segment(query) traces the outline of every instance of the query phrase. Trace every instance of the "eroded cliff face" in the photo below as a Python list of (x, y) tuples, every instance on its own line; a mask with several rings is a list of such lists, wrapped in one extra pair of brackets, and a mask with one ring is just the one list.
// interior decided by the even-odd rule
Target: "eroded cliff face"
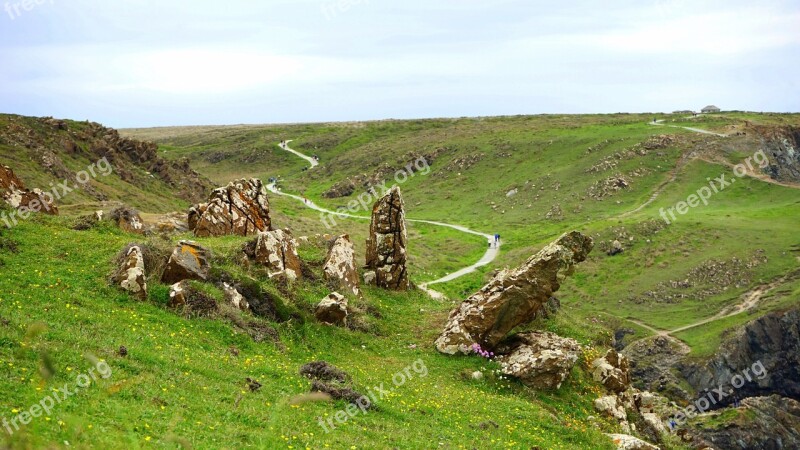
[(769, 164), (763, 171), (776, 181), (800, 183), (800, 128), (787, 126), (785, 127), (755, 127), (755, 131), (761, 137), (761, 147), (769, 160)]
[[(93, 122), (78, 122), (47, 118), (9, 116), (0, 126), (0, 146), (11, 147), (16, 155), (21, 155), (38, 164), (43, 171), (59, 180), (77, 181), (76, 162), (95, 161), (105, 158), (116, 176), (126, 183), (139, 187), (151, 184), (153, 179), (160, 180), (172, 189), (172, 193), (177, 197), (190, 202), (198, 202), (205, 198), (212, 188), (211, 182), (190, 168), (188, 159), (169, 161), (159, 156), (157, 144), (122, 137), (118, 131)], [(89, 196), (99, 201), (108, 200), (108, 191), (92, 183), (82, 183), (81, 189)]]
[(769, 314), (753, 321), (724, 340), (720, 348), (712, 358), (702, 363), (683, 363), (679, 365), (680, 371), (693, 388), (699, 392), (718, 388), (720, 386), (737, 386), (742, 378), (746, 381), (741, 387), (737, 387), (734, 395), (729, 395), (719, 402), (720, 406), (730, 405), (737, 399), (749, 397), (768, 396), (774, 394), (800, 400), (800, 309), (793, 309), (788, 311)]
[(768, 397), (756, 397), (743, 400), (738, 408), (730, 408), (701, 415), (690, 423), (690, 427), (682, 436), (696, 448), (707, 448), (731, 450), (787, 450), (800, 448), (800, 402), (775, 395)]

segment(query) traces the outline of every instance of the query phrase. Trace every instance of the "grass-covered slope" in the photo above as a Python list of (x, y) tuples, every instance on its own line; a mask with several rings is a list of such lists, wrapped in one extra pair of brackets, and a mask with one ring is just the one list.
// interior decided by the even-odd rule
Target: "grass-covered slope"
[[(243, 238), (228, 237), (199, 240), (214, 251), (214, 266), (240, 277), (253, 276), (267, 290), (282, 298), (291, 320), (280, 322), (251, 319), (276, 329), (281, 343), (254, 342), (248, 333), (222, 318), (183, 318), (167, 308), (168, 288), (151, 279), (149, 300), (142, 303), (106, 284), (113, 258), (125, 244), (143, 239), (103, 225), (83, 232), (69, 230), (66, 218), (39, 217), (3, 234), (3, 248), (0, 252), (0, 393), (0, 415), (10, 419), (66, 383), (73, 387), (77, 376), (93, 367), (92, 357), (106, 361), (113, 374), (92, 384), (2, 441), (13, 448), (73, 447), (82, 448), (463, 448), (613, 448), (589, 418), (598, 387), (589, 380), (582, 362), (562, 389), (554, 393), (533, 392), (516, 383), (494, 375), (495, 364), (477, 357), (454, 358), (437, 354), (431, 344), (450, 307), (418, 293), (394, 294), (367, 288), (361, 332), (317, 324), (310, 316), (311, 307), (329, 292), (321, 281), (303, 281), (284, 294), (256, 269), (245, 269), (236, 263)], [(347, 406), (342, 402), (297, 402), (311, 384), (297, 373), (302, 364), (318, 359), (326, 360), (351, 373), (356, 388), (365, 391), (381, 386), (388, 392), (373, 411), (357, 415), (328, 433), (319, 424)], [(578, 338), (587, 345), (609, 344), (600, 327), (581, 325), (568, 315), (541, 326)], [(324, 252), (304, 248), (300, 256), (317, 272)], [(395, 387), (392, 379), (416, 362), (418, 370), (404, 385)], [(256, 379), (263, 387), (251, 393), (246, 378)], [(468, 374), (483, 370), (483, 380), (473, 380)], [(42, 376), (42, 366), (52, 369), (52, 379)], [(600, 423), (601, 430), (613, 431), (612, 425)], [(119, 356), (119, 346), (126, 346), (127, 356)]]

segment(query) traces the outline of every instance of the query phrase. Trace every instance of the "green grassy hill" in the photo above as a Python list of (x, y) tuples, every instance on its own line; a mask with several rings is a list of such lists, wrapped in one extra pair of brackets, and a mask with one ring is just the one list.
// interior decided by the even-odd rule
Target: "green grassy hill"
[[(361, 180), (378, 172), (391, 174), (419, 156), (430, 162), (430, 173), (418, 173), (401, 185), (409, 218), (444, 221), (503, 236), (505, 244), (498, 260), (473, 274), (435, 287), (450, 296), (451, 302), (434, 301), (421, 293), (399, 294), (366, 288), (355, 330), (324, 326), (313, 320), (312, 307), (330, 292), (320, 278), (324, 250), (303, 246), (300, 255), (314, 276), (285, 289), (258, 269), (239, 265), (241, 247), (247, 239), (236, 237), (197, 239), (213, 251), (212, 266), (257, 285), (283, 305), (279, 317), (268, 319), (227, 313), (205, 318), (186, 318), (167, 307), (169, 287), (149, 279), (149, 299), (141, 303), (107, 284), (115, 256), (127, 243), (147, 240), (153, 247), (168, 248), (187, 235), (142, 238), (103, 224), (86, 231), (72, 231), (73, 215), (96, 208), (105, 201), (84, 193), (69, 200), (62, 217), (37, 216), (12, 229), (0, 229), (0, 403), (0, 419), (15, 416), (102, 360), (114, 371), (0, 442), (11, 448), (432, 448), (453, 449), (492, 448), (601, 449), (614, 447), (602, 433), (618, 431), (617, 426), (596, 417), (592, 403), (601, 390), (587, 373), (587, 363), (611, 345), (612, 330), (631, 326), (641, 337), (652, 332), (629, 321), (668, 331), (706, 319), (739, 302), (742, 293), (791, 273), (798, 267), (800, 244), (793, 233), (800, 218), (800, 196), (795, 188), (745, 177), (667, 226), (660, 218), (660, 208), (671, 208), (765, 144), (749, 127), (799, 126), (800, 116), (731, 113), (698, 122), (666, 116), (667, 123), (727, 132), (745, 130), (747, 134), (722, 138), (649, 123), (653, 115), (544, 116), (305, 125), (170, 128), (122, 131), (122, 135), (157, 142), (158, 156), (181, 168), (185, 157), (192, 169), (219, 185), (240, 177), (280, 177), (284, 192), (302, 193), (329, 209), (344, 205), (364, 191), (361, 185), (349, 197), (326, 199), (323, 194), (349, 177)], [(537, 392), (496, 374), (497, 364), (477, 357), (446, 357), (432, 347), (452, 307), (483, 284), (495, 268), (518, 265), (545, 244), (572, 228), (596, 237), (596, 249), (557, 294), (565, 307), (553, 320), (539, 320), (528, 326), (575, 338), (587, 349), (572, 375), (558, 392)], [(379, 401), (377, 407), (328, 432), (318, 423), (334, 416), (346, 404), (308, 401), (309, 382), (297, 373), (302, 364), (323, 358), (351, 374), (356, 390), (393, 386), (393, 376), (421, 360), (426, 369)], [(415, 283), (433, 280), (478, 260), (487, 246), (482, 238), (431, 225), (412, 223), (410, 227), (410, 276)], [(123, 167), (137, 176), (133, 183), (112, 177), (92, 185), (100, 193), (149, 213), (184, 210), (192, 201), (174, 198), (176, 179), (151, 177), (133, 160)], [(350, 233), (362, 262), (369, 221), (343, 218), (329, 231), (316, 214), (295, 200), (272, 195), (273, 225), (291, 228), (296, 236), (324, 233)], [(0, 142), (0, 162), (12, 166), (30, 187), (46, 185), (57, 177), (7, 139)], [(723, 332), (753, 317), (743, 314), (677, 333), (699, 357), (713, 351)], [(800, 278), (790, 276), (760, 301), (754, 315), (798, 303)], [(275, 145), (290, 138), (294, 149), (321, 156), (321, 167), (305, 171), (305, 162)], [(85, 156), (58, 155), (73, 171), (92, 161)], [(40, 120), (2, 116), (7, 121), (35, 128)], [(626, 251), (613, 257), (603, 251), (618, 239)], [(263, 386), (251, 392), (248, 377)], [(479, 381), (470, 376), (476, 370), (485, 373)], [(69, 122), (67, 133), (84, 125)], [(209, 296), (221, 293), (207, 286)]]
[[(731, 113), (694, 117), (628, 114), (568, 116), (555, 115), (306, 125), (184, 128), (127, 131), (129, 135), (157, 140), (169, 158), (188, 158), (193, 166), (219, 183), (235, 178), (242, 172), (261, 177), (281, 176), (286, 192), (301, 192), (319, 204), (335, 210), (367, 190), (361, 185), (348, 197), (328, 199), (323, 194), (342, 180), (379, 172), (391, 181), (395, 172), (420, 156), (430, 162), (430, 173), (410, 177), (402, 186), (409, 217), (461, 224), (486, 233), (501, 233), (505, 243), (500, 260), (476, 273), (437, 287), (458, 302), (481, 286), (493, 268), (517, 265), (564, 230), (577, 229), (597, 236), (599, 246), (574, 282), (565, 287), (564, 302), (583, 318), (605, 315), (643, 321), (655, 328), (669, 330), (696, 323), (738, 303), (745, 291), (783, 276), (798, 265), (797, 241), (790, 232), (800, 216), (800, 196), (796, 187), (781, 186), (745, 177), (667, 226), (660, 215), (722, 174), (736, 179), (730, 166), (752, 157), (764, 145), (763, 128), (798, 127), (800, 114)], [(723, 330), (752, 319), (751, 314), (681, 333), (699, 356), (712, 351)], [(760, 304), (757, 315), (796, 302), (800, 281), (792, 276)], [(274, 145), (282, 139), (293, 139), (292, 148), (321, 157), (321, 167), (304, 172), (305, 162)], [(455, 265), (477, 260), (464, 246), (444, 252)], [(601, 249), (620, 237), (627, 252), (614, 258), (603, 254)], [(442, 271), (422, 269), (411, 275), (417, 283), (438, 278)], [(368, 223), (354, 221), (346, 227), (355, 236), (363, 235)], [(735, 276), (701, 276), (721, 264)], [(701, 134), (675, 126), (704, 129), (732, 136), (722, 137)], [(692, 288), (665, 288), (694, 276)], [(462, 234), (460, 238), (479, 247), (481, 239)], [(661, 127), (650, 124), (654, 117), (665, 121)], [(614, 184), (620, 177), (628, 185), (622, 189)], [(412, 245), (426, 245), (412, 239)]]

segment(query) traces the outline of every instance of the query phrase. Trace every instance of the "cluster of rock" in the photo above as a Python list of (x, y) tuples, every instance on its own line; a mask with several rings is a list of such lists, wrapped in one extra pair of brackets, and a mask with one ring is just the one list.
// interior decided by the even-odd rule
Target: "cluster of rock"
[(647, 429), (646, 434), (658, 441), (661, 435), (666, 432), (663, 422), (673, 411), (670, 407), (670, 402), (664, 398), (647, 391), (640, 391), (631, 386), (630, 362), (627, 357), (618, 353), (614, 349), (610, 349), (604, 356), (592, 362), (592, 376), (595, 381), (603, 385), (608, 394), (595, 400), (595, 409), (618, 421), (621, 427), (627, 434), (636, 430), (636, 426), (628, 422), (628, 411), (638, 413)]
[(197, 204), (190, 209), (188, 219), (189, 228), (199, 237), (234, 235), (246, 236), (272, 230), (266, 187), (260, 179), (247, 180), (243, 179), (231, 183), (226, 186), (215, 189), (206, 203)]
[(520, 379), (524, 384), (537, 389), (558, 389), (571, 372), (581, 353), (581, 348), (577, 341), (546, 332), (532, 331), (506, 337), (514, 328), (557, 309), (558, 302), (552, 295), (559, 289), (562, 278), (572, 273), (574, 265), (585, 260), (593, 246), (593, 240), (576, 231), (564, 235), (527, 260), (525, 264), (513, 270), (504, 270), (497, 273), (489, 283), (451, 312), (444, 330), (435, 342), (437, 350), (446, 354), (471, 354), (476, 344), (485, 350), (492, 350), (500, 364), (502, 373)]
[(366, 260), (367, 271), (364, 277), (366, 284), (373, 284), (379, 287), (391, 290), (401, 291), (409, 289), (409, 282), (406, 268), (407, 256), (406, 250), (407, 242), (407, 233), (405, 219), (405, 208), (399, 187), (393, 186), (384, 197), (377, 201), (373, 208), (369, 236), (367, 241)]
[(537, 389), (558, 389), (568, 376), (578, 359), (582, 348), (575, 339), (563, 338), (551, 332), (532, 331), (517, 334), (502, 342), (494, 351), (499, 355), (496, 360), (500, 363), (502, 373), (515, 377), (528, 386)]
[[(209, 280), (210, 264), (210, 253), (207, 249), (192, 241), (180, 241), (178, 245), (173, 249), (166, 262), (160, 281), (170, 285), (170, 307), (181, 307), (188, 306), (194, 311), (209, 313), (217, 309), (216, 301), (192, 288), (188, 282), (193, 280), (204, 281)], [(124, 249), (119, 258), (119, 266), (116, 272), (112, 277), (112, 282), (123, 290), (141, 300), (146, 300), (148, 291), (147, 285), (148, 269), (145, 264), (145, 246), (137, 244), (131, 244)], [(239, 309), (247, 311), (250, 307), (248, 301), (235, 288), (223, 282), (220, 286), (225, 294), (226, 302)]]
[(21, 211), (38, 212), (53, 215), (58, 215), (58, 209), (54, 202), (52, 195), (47, 195), (39, 189), (30, 190), (26, 188), (24, 184), (14, 173), (8, 166), (0, 165), (0, 197), (13, 208)]

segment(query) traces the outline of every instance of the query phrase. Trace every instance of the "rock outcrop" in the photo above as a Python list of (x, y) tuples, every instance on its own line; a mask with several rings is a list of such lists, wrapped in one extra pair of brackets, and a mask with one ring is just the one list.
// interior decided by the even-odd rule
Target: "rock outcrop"
[(227, 303), (236, 308), (242, 311), (250, 311), (250, 306), (248, 302), (242, 294), (233, 286), (227, 283), (222, 283), (222, 289)]
[(574, 265), (585, 260), (593, 245), (592, 239), (576, 231), (564, 235), (527, 260), (527, 262), (517, 269), (500, 271), (486, 286), (466, 300), (450, 314), (448, 321), (443, 332), (436, 341), (436, 347), (441, 353), (452, 354), (460, 353), (469, 354), (471, 345), (476, 342), (486, 349), (492, 349), (514, 328), (533, 319), (541, 308), (560, 287), (561, 278), (572, 273)]
[(8, 166), (0, 165), (0, 197), (12, 207), (21, 211), (36, 212), (40, 212), (52, 215), (58, 215), (58, 209), (51, 194), (46, 194), (38, 189), (28, 190), (23, 183)]
[(754, 170), (762, 170), (775, 180), (786, 182), (800, 182), (800, 128), (794, 127), (756, 127), (757, 134), (761, 136), (761, 145), (767, 160), (764, 168)]
[(114, 282), (124, 290), (130, 293), (141, 300), (147, 299), (147, 289), (145, 267), (142, 249), (137, 245), (131, 245), (127, 250), (121, 265), (118, 271), (114, 277)]
[(219, 307), (216, 301), (210, 296), (191, 286), (188, 280), (185, 280), (172, 285), (170, 289), (170, 299), (169, 306), (183, 311), (184, 314), (189, 317), (213, 317), (217, 312)]
[(592, 362), (592, 373), (594, 380), (603, 384), (609, 391), (617, 393), (623, 392), (629, 388), (631, 381), (629, 360), (624, 356), (618, 353), (614, 350), (610, 349), (605, 356)]
[(580, 351), (580, 346), (577, 341), (567, 338), (563, 338), (548, 332), (533, 331), (518, 334), (500, 344), (496, 349), (497, 359), (501, 366), (501, 370), (504, 374), (518, 378), (527, 386), (537, 389), (558, 389), (570, 373), (578, 359)]
[(690, 422), (687, 440), (691, 440), (693, 448), (708, 448), (731, 450), (765, 450), (796, 449), (800, 448), (800, 402), (775, 395), (767, 397), (754, 397), (743, 400), (739, 408), (728, 408), (701, 415)]
[(621, 434), (609, 434), (609, 436), (617, 447), (618, 450), (659, 450), (659, 448), (633, 436)]
[[(705, 362), (681, 365), (681, 373), (697, 391), (733, 385), (734, 377), (739, 377), (734, 381), (744, 381), (744, 385), (736, 389), (737, 398), (764, 396), (775, 394), (800, 400), (800, 309), (793, 309), (788, 311), (772, 313), (752, 321), (725, 339), (714, 356)], [(717, 403), (722, 406), (731, 404), (736, 397), (728, 396)]]
[(122, 230), (129, 233), (144, 234), (145, 230), (144, 223), (138, 211), (134, 209), (126, 207), (121, 207), (112, 211), (110, 215), (112, 221)]
[(333, 292), (326, 297), (319, 303), (315, 309), (315, 317), (321, 322), (333, 325), (345, 327), (347, 326), (348, 309), (348, 302), (346, 298), (339, 293)]
[(166, 284), (173, 284), (185, 280), (207, 280), (210, 267), (208, 250), (193, 241), (181, 241), (173, 251), (166, 266), (161, 280)]
[(246, 236), (272, 230), (269, 212), (269, 205), (266, 188), (261, 180), (255, 178), (250, 180), (239, 180), (213, 191), (208, 202), (199, 204), (190, 209), (188, 221), (189, 226), (196, 236), (200, 237), (234, 235)]
[(608, 395), (595, 399), (594, 403), (594, 407), (596, 411), (601, 413), (608, 417), (612, 418), (618, 421), (624, 432), (631, 432), (630, 426), (627, 421), (628, 419), (626, 410), (622, 401), (617, 395)]
[(407, 241), (407, 234), (404, 209), (404, 204), (399, 187), (393, 186), (386, 195), (376, 202), (373, 208), (369, 236), (367, 241), (366, 260), (366, 268), (375, 275), (366, 279), (374, 279), (374, 283), (379, 287), (391, 290), (403, 291), (409, 288), (408, 275), (406, 269), (407, 255), (406, 251)]
[(254, 257), (256, 262), (266, 267), (270, 272), (269, 276), (272, 277), (284, 274), (288, 280), (296, 280), (302, 276), (302, 268), (300, 259), (297, 252), (297, 244), (289, 230), (276, 230), (274, 231), (262, 232), (258, 234), (254, 251)]
[[(160, 157), (157, 144), (122, 137), (117, 131), (92, 122), (76, 122), (64, 120), (7, 115), (0, 128), (3, 144), (11, 148), (18, 159), (37, 164), (57, 183), (66, 181), (70, 187), (80, 183), (82, 195), (102, 202), (122, 191), (136, 190), (138, 195), (146, 195), (144, 186), (156, 186), (160, 189), (168, 189), (171, 196), (195, 203), (205, 198), (212, 187), (211, 182), (190, 168), (188, 159), (167, 160)], [(77, 168), (85, 168), (88, 161), (94, 162), (94, 172), (89, 171), (97, 182), (84, 183), (85, 178)], [(118, 179), (112, 186), (102, 180), (107, 177)], [(127, 185), (120, 186), (119, 181)]]
[(353, 389), (352, 379), (348, 374), (334, 366), (324, 361), (315, 361), (301, 366), (300, 375), (312, 381), (311, 392), (323, 394), (328, 398), (336, 400), (344, 400), (361, 408), (365, 411), (372, 406), (369, 398)]
[(675, 374), (675, 367), (679, 366), (690, 351), (688, 347), (680, 341), (670, 336), (657, 336), (650, 338), (642, 339), (628, 345), (622, 352), (630, 361), (632, 383), (637, 389), (661, 393), (673, 398), (687, 401), (691, 400), (691, 395), (682, 388), (683, 381)]
[(324, 276), (327, 281), (337, 284), (345, 292), (350, 293), (357, 297), (361, 296), (359, 284), (359, 277), (356, 266), (354, 246), (348, 235), (342, 235), (336, 239), (330, 248), (323, 267)]

